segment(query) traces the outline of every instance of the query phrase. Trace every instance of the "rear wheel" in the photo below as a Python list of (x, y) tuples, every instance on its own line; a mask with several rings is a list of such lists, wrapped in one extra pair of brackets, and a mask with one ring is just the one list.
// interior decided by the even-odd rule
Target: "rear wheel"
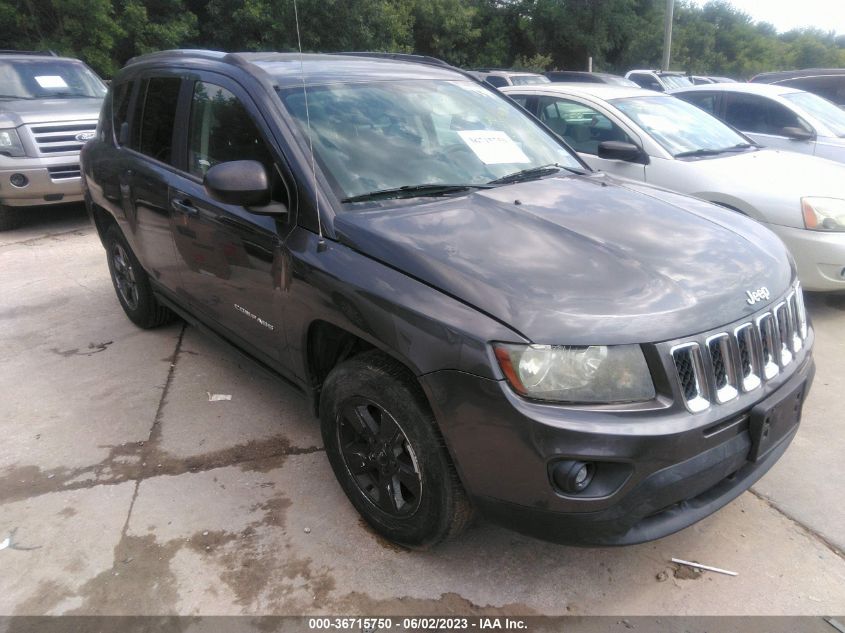
[(21, 221), (21, 214), (16, 209), (4, 205), (0, 205), (0, 231), (10, 230), (20, 225)]
[(144, 328), (153, 328), (164, 324), (172, 320), (173, 314), (167, 307), (160, 305), (153, 293), (149, 278), (137, 259), (117, 226), (113, 225), (106, 232), (104, 241), (107, 253), (109, 270), (118, 299), (127, 316), (138, 326)]
[(339, 483), (354, 506), (371, 527), (390, 540), (409, 547), (424, 548), (459, 534), (471, 519), (472, 511), (423, 394), (405, 368), (380, 352), (368, 352), (336, 366), (328, 376), (323, 387), (320, 404), (322, 433), (328, 457)]

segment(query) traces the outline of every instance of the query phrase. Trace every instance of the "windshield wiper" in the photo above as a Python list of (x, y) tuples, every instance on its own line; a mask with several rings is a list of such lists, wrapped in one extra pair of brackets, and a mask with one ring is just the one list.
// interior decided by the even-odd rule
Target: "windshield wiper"
[(26, 100), (32, 100), (36, 99), (36, 97), (16, 95), (0, 95), (0, 99)]
[(432, 184), (407, 185), (399, 187), (373, 191), (366, 193), (345, 198), (340, 202), (348, 203), (410, 197), (437, 196), (480, 188), (491, 188), (491, 186), (486, 184)]
[[(557, 163), (555, 163), (545, 165), (521, 170), (501, 177), (488, 182), (489, 185), (493, 185), (513, 183), (528, 180), (535, 179), (543, 176), (553, 174), (565, 168)], [(578, 173), (584, 173), (571, 169), (569, 170)]]
[(682, 152), (674, 155), (675, 158), (718, 155), (724, 153), (740, 151), (746, 149), (760, 147), (756, 144), (746, 143), (740, 143), (733, 146), (715, 149), (709, 148), (704, 148)]

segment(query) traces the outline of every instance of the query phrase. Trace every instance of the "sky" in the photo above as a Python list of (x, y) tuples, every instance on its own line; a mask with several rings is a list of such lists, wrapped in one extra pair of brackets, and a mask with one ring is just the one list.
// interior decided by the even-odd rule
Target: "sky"
[[(841, 35), (845, 35), (845, 0), (766, 0), (729, 0), (730, 4), (748, 14), (756, 21), (769, 22), (782, 32), (801, 27), (812, 26), (828, 31), (834, 30)], [(702, 5), (707, 0), (694, 0), (697, 4)]]

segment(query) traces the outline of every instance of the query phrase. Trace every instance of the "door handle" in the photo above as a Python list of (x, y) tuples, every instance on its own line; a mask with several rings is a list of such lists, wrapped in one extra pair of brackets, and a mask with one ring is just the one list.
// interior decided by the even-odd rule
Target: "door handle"
[(171, 205), (174, 210), (189, 216), (195, 216), (199, 215), (199, 210), (186, 199), (181, 199), (173, 198), (171, 201)]

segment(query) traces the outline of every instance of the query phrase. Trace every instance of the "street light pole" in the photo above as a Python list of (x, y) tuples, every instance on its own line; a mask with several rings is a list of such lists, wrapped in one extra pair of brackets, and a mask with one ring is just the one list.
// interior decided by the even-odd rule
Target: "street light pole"
[(671, 45), (673, 16), (674, 4), (674, 0), (666, 0), (666, 8), (664, 34), (664, 45), (662, 66), (662, 70), (668, 71), (670, 66)]

